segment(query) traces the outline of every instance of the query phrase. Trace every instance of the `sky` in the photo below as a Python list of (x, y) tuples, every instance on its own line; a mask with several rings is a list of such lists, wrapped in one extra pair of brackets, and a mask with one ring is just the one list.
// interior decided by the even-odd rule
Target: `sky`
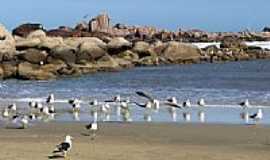
[(128, 0), (4, 0), (1, 2), (0, 19), (0, 23), (2, 23), (10, 30), (22, 23), (31, 22), (41, 23), (47, 28), (55, 28), (61, 25), (73, 26), (82, 21), (84, 16), (88, 14), (87, 20), (102, 12), (107, 12), (110, 16), (112, 20), (112, 23), (120, 23), (145, 26), (143, 25), (155, 26), (159, 28), (171, 30), (177, 30), (178, 28), (187, 29), (200, 29), (208, 31), (239, 31), (247, 29), (259, 31), (265, 26), (270, 26), (270, 16), (269, 12), (270, 8), (270, 0), (132, 0), (134, 1)]

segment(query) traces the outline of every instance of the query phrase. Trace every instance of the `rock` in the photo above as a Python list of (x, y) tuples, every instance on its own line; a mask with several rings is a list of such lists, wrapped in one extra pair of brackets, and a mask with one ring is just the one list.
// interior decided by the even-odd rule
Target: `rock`
[(64, 46), (64, 42), (62, 37), (48, 37), (44, 38), (41, 38), (40, 41), (41, 41), (38, 47), (38, 48), (46, 50), (49, 52), (51, 50), (57, 47), (58, 46)]
[(132, 43), (131, 43), (122, 37), (115, 37), (117, 38), (112, 38), (110, 42), (107, 45), (107, 49), (108, 47), (109, 54), (114, 54), (122, 52), (126, 50), (131, 49), (132, 45)]
[[(48, 69), (46, 68), (41, 68), (41, 66), (33, 64), (27, 62), (23, 62), (18, 65), (18, 78), (22, 79), (31, 80), (42, 80), (55, 79), (56, 77), (57, 76)], [(55, 67), (54, 66), (50, 67), (53, 68), (55, 71)]]
[(64, 62), (69, 64), (70, 63), (75, 63), (76, 61), (76, 49), (73, 48), (69, 46), (65, 45), (61, 45), (54, 47), (50, 52), (50, 56), (54, 57), (52, 58), (63, 60)]
[(222, 42), (220, 46), (222, 48), (236, 48), (243, 49), (247, 47), (245, 43), (240, 39), (235, 37), (227, 36), (228, 37), (224, 37)]
[(11, 34), (8, 32), (2, 24), (0, 24), (0, 61), (4, 61), (11, 60), (13, 58), (16, 51), (15, 45), (15, 41)]
[(159, 63), (159, 58), (158, 57), (148, 56), (146, 57), (144, 57), (139, 60), (136, 64), (138, 66), (149, 66), (158, 65)]
[(200, 49), (193, 45), (184, 43), (172, 42), (168, 42), (166, 47), (162, 54), (162, 58), (163, 57), (173, 63), (190, 63), (198, 61), (200, 59), (201, 53)]
[(31, 39), (36, 38), (41, 39), (46, 38), (46, 33), (42, 30), (36, 30), (32, 32), (27, 36), (27, 39)]
[(4, 75), (4, 71), (2, 67), (0, 65), (0, 79), (3, 79)]
[(122, 59), (130, 61), (135, 62), (139, 60), (139, 58), (138, 54), (133, 52), (129, 50), (127, 50), (119, 54), (117, 54), (117, 57)]
[(64, 38), (73, 37), (81, 37), (81, 33), (82, 32), (78, 31), (69, 30), (61, 28), (59, 29), (55, 29), (47, 31), (46, 33), (48, 37), (60, 37)]
[(98, 46), (98, 44), (91, 42), (84, 42), (80, 44), (78, 48), (77, 58), (77, 62), (82, 61), (80, 60), (92, 61), (96, 60), (102, 57), (106, 54), (108, 53), (105, 50)]
[(96, 66), (97, 70), (100, 71), (118, 71), (122, 68), (121, 67), (114, 58), (109, 55), (106, 55), (104, 56), (97, 61)]
[(23, 24), (19, 26), (12, 31), (12, 34), (15, 35), (22, 37), (26, 37), (32, 32), (38, 30), (44, 30), (43, 26), (41, 24), (33, 23), (25, 23), (27, 24)]
[(36, 49), (32, 48), (30, 49), (24, 50), (23, 52), (18, 55), (18, 58), (22, 60), (27, 61), (31, 63), (38, 64), (42, 63), (40, 62), (46, 63), (46, 58), (47, 60), (48, 53), (45, 52), (47, 51), (43, 51)]
[(11, 78), (12, 78), (16, 77), (17, 73), (17, 62), (13, 61), (9, 61), (7, 62), (3, 62), (1, 65), (1, 66), (3, 70), (4, 75), (3, 76), (4, 79)]
[(19, 50), (23, 50), (31, 48), (39, 48), (39, 46), (41, 42), (42, 41), (38, 38), (20, 38), (16, 40), (16, 49)]
[(65, 44), (71, 47), (75, 48), (79, 47), (79, 45), (86, 42), (89, 43), (93, 43), (104, 49), (106, 48), (106, 44), (101, 40), (99, 38), (93, 37), (80, 37), (76, 38), (65, 38), (64, 40), (64, 44)]
[(125, 59), (119, 58), (115, 58), (115, 60), (119, 65), (121, 68), (133, 68), (134, 66), (134, 64), (130, 61)]
[(148, 56), (152, 56), (154, 54), (153, 50), (150, 49), (150, 44), (147, 43), (142, 41), (138, 41), (140, 42), (136, 42), (132, 50), (134, 52), (138, 53), (139, 57), (142, 58)]

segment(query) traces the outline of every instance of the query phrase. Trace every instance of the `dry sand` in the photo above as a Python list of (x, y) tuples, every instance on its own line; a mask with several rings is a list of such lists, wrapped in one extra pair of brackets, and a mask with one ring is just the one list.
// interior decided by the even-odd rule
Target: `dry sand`
[(0, 160), (40, 160), (47, 159), (56, 145), (63, 140), (66, 134), (70, 134), (75, 138), (73, 142), (73, 147), (68, 159), (75, 160), (152, 160), (216, 160), (270, 160), (270, 126), (251, 126), (229, 125), (210, 125), (190, 124), (142, 123), (105, 123), (100, 125), (100, 129), (95, 140), (91, 140), (90, 136), (84, 136), (87, 132), (84, 128), (84, 123), (49, 123), (47, 124), (39, 124), (27, 129), (6, 129), (2, 127), (0, 130)]

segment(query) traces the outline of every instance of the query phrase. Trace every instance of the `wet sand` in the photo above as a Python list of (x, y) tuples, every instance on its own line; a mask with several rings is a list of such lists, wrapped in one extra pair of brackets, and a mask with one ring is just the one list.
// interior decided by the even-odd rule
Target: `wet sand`
[(168, 159), (171, 160), (175, 159), (196, 160), (269, 160), (270, 154), (270, 126), (219, 125), (211, 124), (195, 124), (149, 123), (102, 123), (94, 141), (88, 136), (84, 135), (88, 133), (84, 128), (85, 123), (49, 123), (47, 124), (37, 124), (27, 129), (6, 129), (1, 126), (0, 133), (0, 160), (4, 159), (21, 160), (39, 160), (48, 159), (56, 144), (62, 141), (67, 133), (75, 138), (73, 142), (73, 148), (69, 155), (69, 159), (74, 160), (87, 160), (91, 159), (96, 160), (162, 160)]

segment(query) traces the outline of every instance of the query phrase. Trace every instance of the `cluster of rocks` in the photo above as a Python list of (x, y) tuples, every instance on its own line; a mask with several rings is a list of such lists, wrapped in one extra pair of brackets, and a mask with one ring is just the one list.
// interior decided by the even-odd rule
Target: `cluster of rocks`
[[(41, 80), (54, 79), (59, 77), (92, 73), (99, 71), (115, 71), (136, 66), (145, 66), (165, 64), (184, 64), (208, 62), (231, 61), (244, 60), (262, 58), (269, 58), (270, 52), (257, 47), (247, 47), (238, 36), (227, 35), (220, 39), (222, 43), (220, 48), (215, 46), (211, 46), (201, 49), (189, 43), (183, 42), (210, 41), (216, 40), (215, 38), (211, 39), (207, 36), (202, 36), (202, 32), (197, 31), (185, 32), (179, 31), (177, 36), (172, 32), (160, 31), (151, 27), (130, 27), (119, 24), (111, 27), (109, 17), (105, 14), (97, 17), (89, 21), (89, 23), (80, 23), (75, 28), (63, 27), (63, 26), (53, 30), (47, 30), (40, 24), (24, 24), (14, 29), (11, 34), (7, 31), (3, 25), (0, 25), (0, 77), (4, 79), (11, 78), (33, 80)], [(206, 38), (203, 41), (202, 37)]]

